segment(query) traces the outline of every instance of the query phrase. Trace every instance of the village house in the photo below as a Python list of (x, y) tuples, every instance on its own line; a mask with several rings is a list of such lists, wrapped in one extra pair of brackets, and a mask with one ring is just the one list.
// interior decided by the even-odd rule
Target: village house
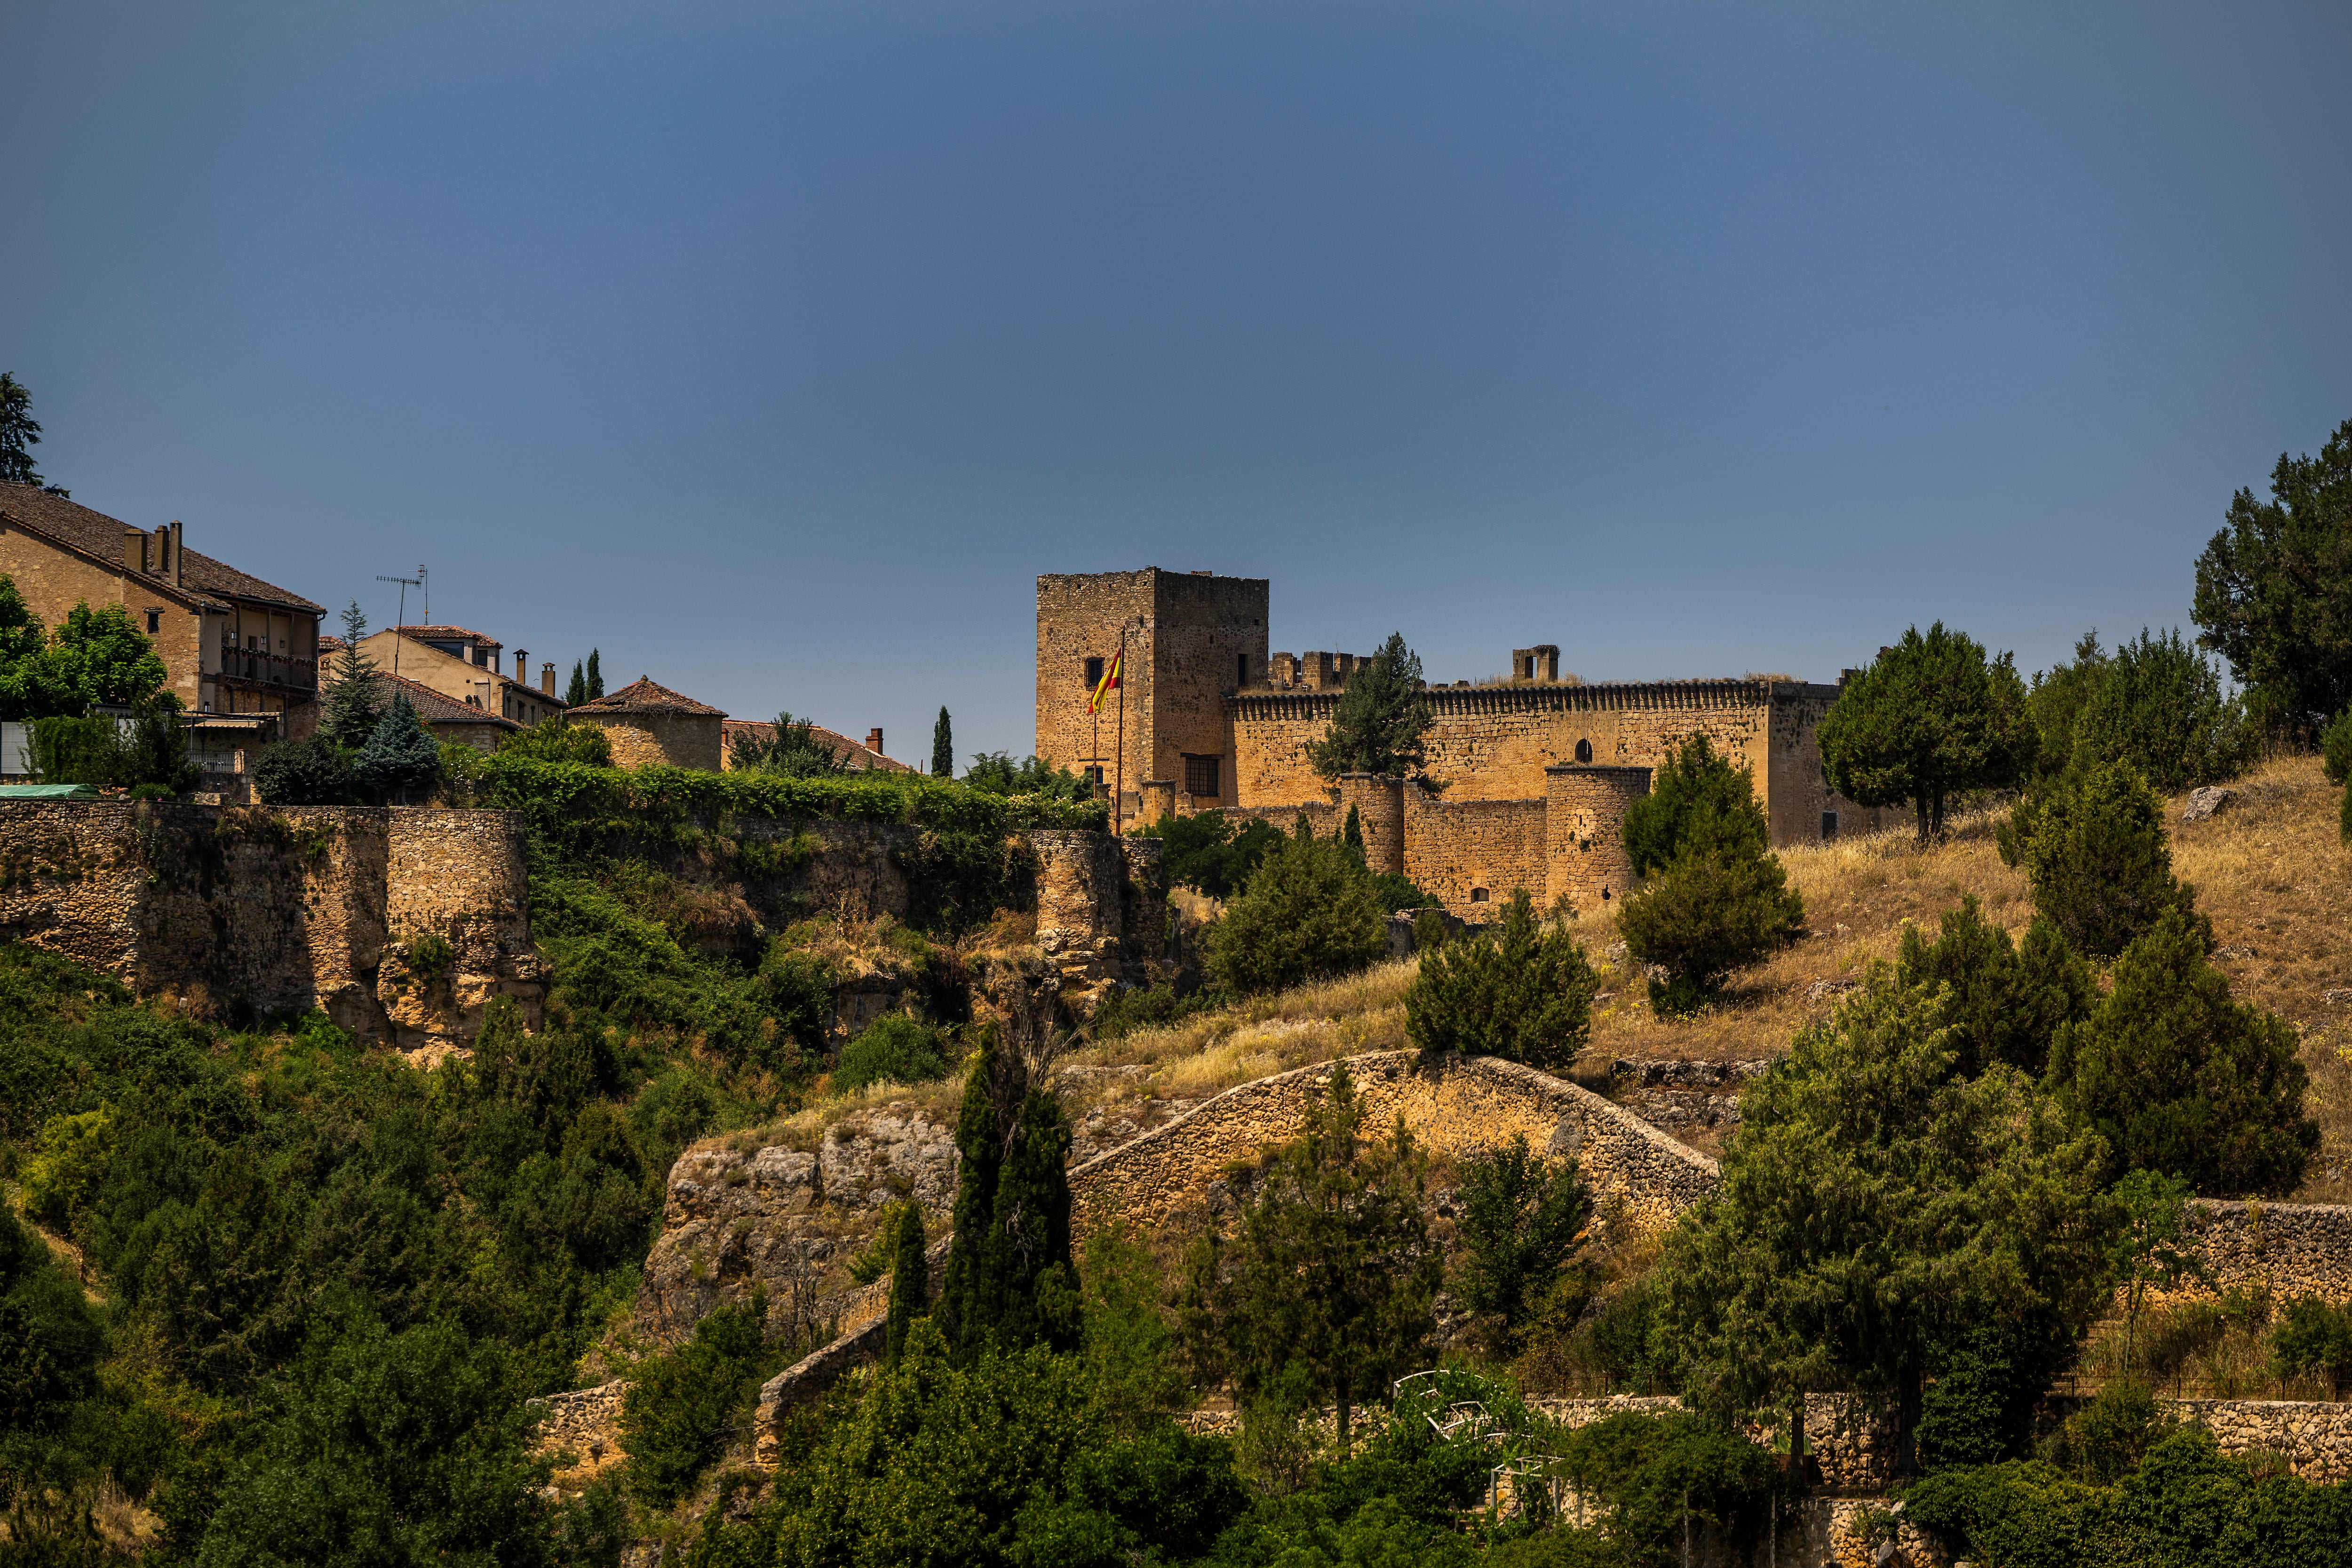
[[(446, 698), (525, 728), (564, 711), (565, 704), (555, 694), (554, 664), (543, 661), (536, 686), (530, 682), (527, 650), (517, 649), (511, 677), (503, 670), (503, 645), (494, 638), (455, 626), (404, 626), (385, 629), (361, 639), (359, 647), (381, 671), (425, 687)], [(341, 647), (340, 639), (329, 637), (331, 647)]]
[(723, 768), (722, 728), (727, 719), (724, 711), (687, 697), (641, 676), (636, 681), (567, 710), (571, 721), (595, 724), (606, 731), (615, 765), (626, 768), (662, 765), (717, 772)]
[[(852, 772), (909, 773), (916, 770), (882, 753), (883, 731), (879, 727), (870, 728), (863, 744), (821, 725), (809, 724), (810, 735), (831, 752), (837, 763)], [(772, 721), (728, 719), (722, 721), (722, 767), (731, 769), (734, 746), (739, 736), (763, 745), (774, 742), (777, 726)]]
[(0, 572), (12, 579), (28, 608), (52, 631), (79, 603), (120, 605), (153, 644), (167, 670), (165, 688), (189, 714), (222, 716), (221, 729), (252, 730), (255, 738), (308, 738), (317, 726), (319, 605), (184, 545), (182, 523), (174, 521), (148, 531), (33, 486), (0, 483)]

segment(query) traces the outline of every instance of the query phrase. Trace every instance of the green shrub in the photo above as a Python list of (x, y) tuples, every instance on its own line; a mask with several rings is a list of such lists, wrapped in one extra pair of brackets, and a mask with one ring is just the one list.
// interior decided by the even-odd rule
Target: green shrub
[(962, 782), (974, 792), (1001, 796), (1029, 796), (1062, 803), (1089, 802), (1093, 797), (1093, 785), (1088, 779), (1033, 755), (1015, 764), (1004, 752), (977, 753)]
[(1561, 923), (1539, 921), (1524, 889), (1506, 907), (1498, 935), (1484, 934), (1424, 953), (1405, 1001), (1408, 1036), (1423, 1051), (1495, 1056), (1539, 1067), (1559, 1067), (1572, 1061), (1590, 1037), (1591, 1003), (1599, 983), (1576, 940)]
[(2004, 929), (1985, 919), (1973, 894), (1965, 896), (1960, 908), (1942, 913), (1937, 941), (1928, 942), (1920, 926), (1906, 925), (1895, 975), (1904, 986), (1939, 984), (1950, 987), (1945, 1012), (1959, 1073), (1974, 1076), (1994, 1062), (2005, 1062), (2038, 1078), (2047, 1062), (2052, 1037), (2059, 1026), (2084, 1015), (2096, 993), (2095, 977), (2048, 920), (2037, 920), (2027, 934), (2021, 953)]
[(1652, 792), (1628, 807), (1622, 824), (1623, 843), (1636, 877), (1648, 877), (1690, 854), (1762, 854), (1769, 848), (1769, 827), (1748, 770), (1716, 752), (1705, 732), (1692, 735), (1670, 753), (1654, 776)]
[(720, 1454), (772, 1360), (763, 1332), (764, 1297), (755, 1295), (751, 1301), (724, 1304), (698, 1322), (691, 1342), (677, 1351), (650, 1357), (637, 1365), (623, 1402), (621, 1446), (629, 1457), (629, 1489), (647, 1508), (665, 1509), (690, 1490), (705, 1468)]
[(1768, 1524), (1776, 1484), (1771, 1455), (1739, 1433), (1681, 1411), (1666, 1415), (1615, 1415), (1561, 1435), (1558, 1444), (1563, 1469), (1605, 1518), (1607, 1533), (1631, 1563), (1675, 1562), (1689, 1520), (1716, 1527), (1739, 1547), (1759, 1544)]
[(2326, 727), (2321, 737), (2321, 751), (2325, 775), (2331, 783), (2342, 785), (2352, 781), (2352, 710), (2347, 710)]
[(113, 1152), (113, 1119), (111, 1110), (104, 1106), (82, 1114), (53, 1117), (43, 1127), (35, 1151), (22, 1170), (22, 1199), (25, 1211), (54, 1229), (68, 1230), (102, 1179)]
[(1139, 831), (1140, 836), (1160, 839), (1163, 845), (1163, 865), (1171, 884), (1191, 887), (1211, 898), (1227, 899), (1242, 887), (1267, 852), (1284, 840), (1284, 835), (1271, 824), (1257, 818), (1239, 819), (1210, 810), (1187, 816), (1169, 816)]
[(2283, 1378), (2314, 1371), (2325, 1373), (2338, 1391), (2352, 1373), (2352, 1310), (2307, 1295), (2289, 1302), (2280, 1315), (2271, 1337), (2273, 1371)]
[(2112, 988), (2081, 1021), (2063, 1026), (2054, 1038), (2049, 1079), (2076, 1116), (2106, 1141), (2113, 1175), (2141, 1168), (2186, 1177), (2200, 1195), (2283, 1194), (2294, 1191), (2320, 1137), (2317, 1125), (2302, 1115), (2307, 1079), (2294, 1027), (2274, 1015), (2231, 1000), (2227, 979), (2205, 957), (2210, 938), (2203, 920), (2174, 906), (2117, 958)]
[(253, 788), (260, 803), (272, 805), (341, 805), (352, 804), (356, 782), (349, 754), (322, 734), (304, 742), (281, 742), (264, 748), (254, 763)]
[(497, 749), (502, 754), (552, 763), (573, 763), (594, 768), (610, 768), (613, 764), (610, 740), (602, 725), (587, 722), (573, 722), (557, 713), (533, 726), (502, 735)]
[(832, 1078), (834, 1091), (844, 1094), (855, 1092), (878, 1081), (916, 1084), (944, 1077), (950, 1066), (936, 1030), (902, 1014), (890, 1014), (877, 1019), (841, 1049)]
[(2177, 629), (2157, 638), (2145, 630), (2136, 641), (2119, 645), (2101, 668), (2074, 724), (2069, 766), (2084, 769), (2116, 760), (2130, 762), (2158, 791), (2171, 794), (2235, 776), (2255, 759), (2261, 744), (2260, 731), (2238, 697), (2226, 691), (2218, 668), (2182, 640)]
[(2050, 1448), (2051, 1458), (2081, 1479), (2094, 1484), (2112, 1484), (2136, 1469), (2147, 1451), (2176, 1426), (2157, 1404), (2151, 1389), (2143, 1383), (2127, 1380), (2108, 1384), (2096, 1397), (2066, 1418)]
[(144, 791), (140, 799), (184, 794), (200, 781), (201, 772), (187, 755), (187, 743), (175, 710), (151, 704), (136, 710), (127, 721), (110, 714), (36, 720), (31, 726), (30, 767), (44, 782)]
[(2192, 910), (2194, 891), (2173, 876), (2161, 801), (2129, 762), (2116, 760), (2074, 773), (2041, 795), (2021, 801), (1999, 837), (2004, 861), (2023, 868), (2031, 879), (2037, 912), (2053, 923), (2077, 951), (2095, 959), (2113, 959), (2169, 909)]
[(1214, 1009), (1220, 1004), (1216, 994), (1204, 990), (1181, 994), (1164, 980), (1147, 987), (1136, 987), (1116, 993), (1103, 1002), (1095, 1014), (1091, 1026), (1094, 1038), (1103, 1041), (1115, 1040), (1142, 1029), (1168, 1027), (1188, 1017)]
[(1233, 900), (1210, 932), (1208, 966), (1220, 984), (1235, 994), (1251, 995), (1362, 971), (1386, 955), (1387, 915), (1369, 878), (1338, 841), (1294, 836), (1273, 849), (1252, 874), (1244, 892)]
[(2030, 1457), (2035, 1407), (2074, 1349), (2074, 1335), (2041, 1319), (2011, 1320), (1990, 1314), (1961, 1326), (1931, 1357), (1932, 1382), (1925, 1388), (1916, 1436), (1921, 1465), (1928, 1470), (1990, 1464)]
[(1622, 902), (1618, 928), (1634, 961), (1664, 967), (1667, 979), (1650, 986), (1652, 1008), (1664, 1016), (1696, 1013), (1717, 996), (1729, 973), (1757, 962), (1803, 936), (1805, 913), (1800, 894), (1787, 887), (1785, 868), (1769, 854), (1704, 853), (1685, 858), (1651, 880), (1642, 892)]

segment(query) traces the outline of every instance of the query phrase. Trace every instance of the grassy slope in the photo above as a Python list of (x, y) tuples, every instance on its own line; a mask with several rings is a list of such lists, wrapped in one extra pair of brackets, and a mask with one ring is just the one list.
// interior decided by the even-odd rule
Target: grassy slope
[[(2352, 984), (2352, 855), (2337, 841), (2337, 791), (2323, 781), (2316, 758), (2294, 757), (2265, 763), (2236, 785), (2241, 799), (2205, 823), (2179, 824), (2184, 800), (2170, 803), (2176, 870), (2196, 886), (2237, 996), (2284, 1015), (2301, 1031), (2325, 1143), (2296, 1201), (2352, 1202), (2352, 1005), (2330, 1005), (2322, 994)], [(1855, 976), (1874, 960), (1894, 958), (1906, 923), (1927, 925), (1973, 892), (1993, 918), (2021, 935), (2033, 913), (2025, 878), (2000, 861), (1990, 812), (1961, 819), (1948, 842), (1922, 850), (1907, 835), (1886, 835), (1783, 852), (1793, 883), (1804, 896), (1812, 935), (1772, 960), (1736, 977), (1728, 1001), (1696, 1021), (1657, 1020), (1622, 973), (1612, 975), (1579, 1076), (1597, 1083), (1618, 1057), (1745, 1060), (1777, 1054), (1797, 1030), (1830, 1013), (1835, 994), (1812, 994), (1815, 982)], [(1234, 1084), (1330, 1057), (1405, 1045), (1402, 1002), (1413, 965), (1388, 964), (1347, 981), (1264, 998), (1077, 1052), (1077, 1066), (1142, 1065), (1141, 1080), (1107, 1079), (1078, 1096), (1083, 1103), (1118, 1106), (1150, 1098), (1190, 1103)], [(1581, 932), (1597, 961), (1615, 942), (1613, 921), (1589, 921)]]

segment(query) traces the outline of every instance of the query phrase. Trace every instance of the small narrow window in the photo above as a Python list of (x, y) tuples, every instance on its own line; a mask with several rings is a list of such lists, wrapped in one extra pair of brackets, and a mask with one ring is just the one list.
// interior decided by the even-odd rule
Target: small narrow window
[(1838, 813), (1833, 810), (1826, 810), (1822, 813), (1821, 825), (1821, 835), (1823, 840), (1829, 840), (1836, 837), (1838, 830)]
[(150, 610), (146, 612), (146, 631), (151, 636), (160, 633), (161, 611)]
[(1580, 764), (1589, 764), (1592, 759), (1592, 748), (1589, 739), (1579, 739), (1575, 748), (1575, 761)]
[(1249, 679), (1249, 657), (1244, 653), (1237, 655), (1236, 679), (1238, 686), (1247, 686)]
[(1084, 679), (1089, 692), (1101, 682), (1105, 662), (1101, 658), (1088, 658), (1084, 660)]
[(1488, 889), (1482, 888), (1473, 888), (1470, 894), (1470, 900), (1474, 903), (1483, 903), (1488, 901)]

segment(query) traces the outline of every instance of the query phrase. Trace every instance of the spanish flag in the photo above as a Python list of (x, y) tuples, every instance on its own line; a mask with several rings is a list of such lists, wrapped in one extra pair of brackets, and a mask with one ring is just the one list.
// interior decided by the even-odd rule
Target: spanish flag
[(1089, 714), (1099, 713), (1109, 692), (1119, 688), (1123, 651), (1110, 661), (1101, 679), (1095, 689), (1089, 702)]

